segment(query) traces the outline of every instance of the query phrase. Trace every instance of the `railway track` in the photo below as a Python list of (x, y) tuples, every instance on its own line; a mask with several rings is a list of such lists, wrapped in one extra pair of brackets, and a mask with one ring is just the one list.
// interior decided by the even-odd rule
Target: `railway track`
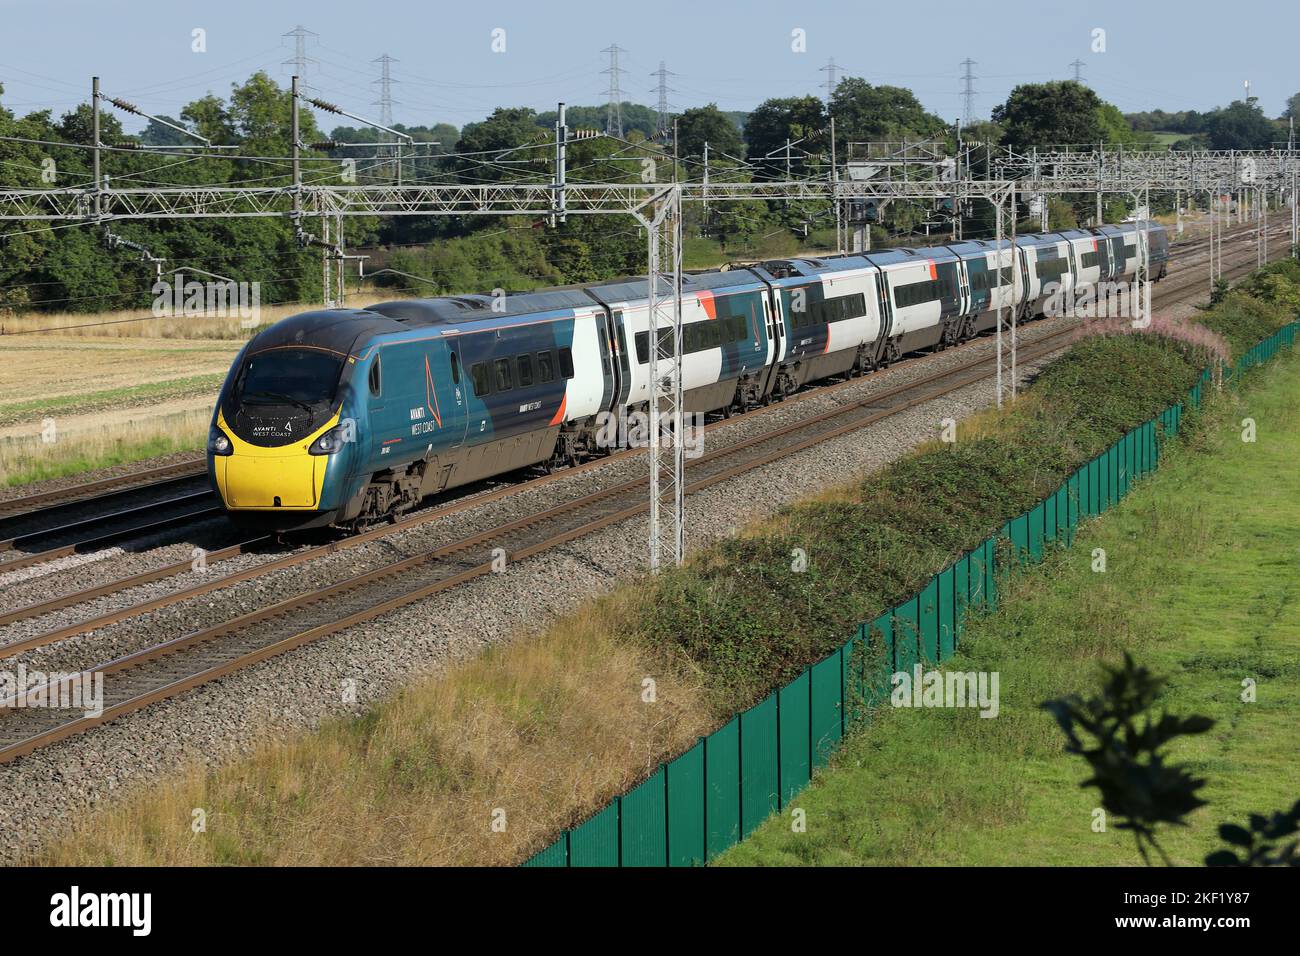
[[(146, 471), (81, 486), (4, 502), (7, 513), (0, 513), (0, 575), (73, 554), (96, 550), (120, 541), (190, 524), (219, 515), (222, 511), (207, 483), (206, 468), (190, 463)], [(61, 500), (65, 493), (72, 494), (71, 500)], [(77, 489), (86, 489), (89, 493), (76, 495)]]
[[(281, 600), (209, 627), (199, 629), (84, 668), (85, 672), (104, 676), (104, 712), (92, 715), (29, 706), (31, 701), (69, 690), (72, 680), (59, 681), (0, 702), (0, 764), (292, 649), (491, 573), (502, 550), (513, 563), (557, 547), (648, 511), (644, 478), (616, 483), (454, 541), (428, 547), (415, 554)], [(863, 399), (810, 415), (714, 450), (688, 462), (688, 495), (989, 378), (996, 368), (996, 356), (982, 354), (958, 366), (880, 390)], [(483, 495), (381, 529), (244, 570), (74, 626), (0, 646), (0, 655), (10, 656), (222, 587), (345, 548), (484, 502)], [(1076, 332), (1073, 326), (1045, 334), (1020, 346), (1020, 363), (1030, 364), (1062, 348)], [(1161, 306), (1204, 293), (1203, 281), (1197, 279), (1162, 291)], [(490, 493), (498, 497), (539, 482), (564, 479), (577, 468)], [(1250, 269), (1254, 256), (1246, 253), (1224, 263), (1231, 270)], [(55, 600), (68, 607), (81, 594)], [(603, 464), (607, 459), (579, 467), (583, 470)], [(165, 576), (167, 568), (144, 575)], [(111, 594), (111, 585), (94, 591)]]
[[(80, 553), (86, 553), (134, 538), (185, 527), (222, 514), (221, 507), (204, 480), (205, 462), (200, 458), (188, 461), (0, 502), (0, 575)], [(1208, 257), (1208, 236), (1173, 245), (1173, 251), (1180, 273), (1203, 248)], [(1252, 223), (1225, 234), (1224, 241), (1230, 244), (1252, 238), (1258, 231)], [(213, 552), (230, 557), (247, 552), (239, 543)], [(172, 574), (181, 571), (188, 563), (180, 562), (172, 566)], [(247, 546), (263, 543), (263, 538), (241, 544)], [(0, 615), (1, 625), (16, 618)], [(1269, 231), (1285, 235), (1285, 226)]]
[[(121, 610), (114, 611), (19, 642), (0, 646), (0, 656), (6, 656), (117, 623), (130, 617), (172, 605), (266, 573), (290, 567), (370, 542), (380, 537), (415, 528), (443, 517), (602, 466), (607, 462), (639, 453), (635, 448), (549, 475), (506, 485), (484, 493), (472, 493), (459, 500), (419, 512), (399, 522), (274, 560), (261, 566), (226, 575), (214, 574), (191, 586)], [(0, 613), (0, 627), (88, 602), (107, 595), (191, 571), (193, 563), (186, 559), (90, 588), (36, 602)], [(269, 536), (261, 536), (208, 552), (204, 557), (208, 570), (231, 558), (253, 552), (271, 543)], [(1197, 295), (1202, 291), (1200, 278), (1179, 286), (1170, 284), (1185, 270), (1179, 268), (1157, 288), (1160, 294), (1159, 304), (1166, 306)], [(784, 407), (849, 386), (853, 380), (818, 385), (786, 400)], [(1242, 254), (1239, 261), (1224, 264), (1241, 267), (1249, 257)], [(750, 411), (745, 421), (761, 415), (765, 409)], [(906, 359), (904, 364), (925, 360), (923, 355)], [(707, 429), (722, 427), (725, 422), (713, 422)], [(978, 341), (958, 347), (962, 349), (977, 345)]]
[[(104, 711), (99, 715), (70, 717), (66, 711), (29, 707), (27, 702), (70, 690), (72, 678), (43, 686), (0, 703), (0, 762), (4, 762), (286, 651), (493, 572), (502, 550), (512, 562), (523, 560), (648, 511), (645, 478), (615, 484), (463, 538), (369, 570), (222, 622), (86, 668), (84, 672), (104, 675)], [(996, 365), (996, 356), (982, 356), (960, 367), (887, 388), (860, 401), (820, 412), (705, 454), (688, 462), (688, 495), (988, 378)], [(1045, 336), (1024, 349), (1024, 362), (1032, 362), (1060, 348), (1075, 331), (1069, 327)], [(38, 638), (0, 648), (6, 656), (41, 644)]]
[(188, 460), (73, 485), (36, 494), (0, 500), (0, 523), (36, 514), (48, 513), (57, 508), (90, 503), (110, 495), (128, 493), (169, 479), (202, 476), (207, 468), (201, 455)]

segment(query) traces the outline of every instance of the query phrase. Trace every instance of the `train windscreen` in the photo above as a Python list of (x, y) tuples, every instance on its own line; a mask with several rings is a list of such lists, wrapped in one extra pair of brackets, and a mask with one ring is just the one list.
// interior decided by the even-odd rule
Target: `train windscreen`
[(274, 349), (252, 355), (246, 361), (235, 390), (237, 400), (246, 404), (284, 404), (310, 406), (332, 403), (343, 366), (342, 358), (333, 353), (316, 349)]

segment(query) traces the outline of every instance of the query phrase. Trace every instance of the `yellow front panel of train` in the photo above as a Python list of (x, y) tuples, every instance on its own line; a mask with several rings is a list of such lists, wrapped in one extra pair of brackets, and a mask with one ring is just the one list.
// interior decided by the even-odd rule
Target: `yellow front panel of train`
[(328, 461), (325, 456), (311, 455), (307, 450), (315, 439), (338, 423), (339, 415), (337, 411), (331, 419), (301, 442), (272, 448), (253, 445), (237, 437), (225, 423), (223, 414), (218, 413), (218, 425), (232, 442), (233, 455), (215, 457), (217, 483), (228, 509), (309, 509), (317, 507), (321, 496)]
[(298, 451), (295, 455), (287, 457), (257, 457), (235, 454), (224, 459), (224, 480), (221, 482), (228, 507), (235, 508), (311, 508), (317, 505), (317, 490), (322, 482), (325, 463), (321, 458)]

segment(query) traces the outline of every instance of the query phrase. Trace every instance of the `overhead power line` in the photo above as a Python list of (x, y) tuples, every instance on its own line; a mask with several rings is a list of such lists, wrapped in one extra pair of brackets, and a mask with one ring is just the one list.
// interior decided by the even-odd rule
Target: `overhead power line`
[(678, 75), (666, 69), (665, 63), (661, 59), (659, 69), (649, 75), (657, 77), (659, 81), (656, 88), (653, 92), (657, 92), (658, 99), (657, 106), (657, 134), (661, 138), (667, 134), (670, 126), (670, 107), (668, 99), (668, 94), (675, 91), (667, 86), (667, 77)]
[(827, 74), (827, 80), (822, 84), (826, 90), (826, 102), (830, 103), (838, 83), (838, 68), (833, 57), (829, 57), (827, 65), (821, 67), (819, 71)]
[(619, 65), (619, 54), (628, 52), (615, 44), (600, 51), (609, 55), (611, 65), (601, 72), (609, 75), (608, 98), (606, 125), (606, 133), (621, 138), (623, 134), (622, 112), (621, 110), (622, 96), (620, 76), (626, 72)]
[(305, 78), (308, 64), (316, 65), (318, 61), (306, 54), (308, 38), (317, 38), (317, 34), (299, 25), (292, 30), (282, 34), (282, 37), (292, 37), (294, 41), (295, 52), (293, 56), (282, 61), (284, 66), (292, 66), (294, 75)]
[(962, 95), (963, 99), (963, 116), (962, 123), (963, 127), (970, 126), (974, 120), (973, 104), (976, 93), (973, 83), (977, 77), (973, 74), (972, 69), (977, 63), (968, 57), (959, 64), (964, 68), (963, 80), (964, 84)]

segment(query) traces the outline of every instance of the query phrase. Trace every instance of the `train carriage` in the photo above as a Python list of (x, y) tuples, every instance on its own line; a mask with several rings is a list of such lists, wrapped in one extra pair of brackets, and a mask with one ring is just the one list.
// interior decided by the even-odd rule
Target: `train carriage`
[(1014, 252), (1010, 241), (1004, 241), (999, 252), (998, 242), (986, 240), (971, 240), (949, 244), (945, 247), (960, 261), (961, 286), (963, 293), (961, 312), (963, 319), (957, 338), (962, 341), (996, 327), (998, 310), (1013, 308), (1018, 299), (1012, 286)]
[[(228, 514), (284, 528), (328, 524), (351, 527), (396, 516), (443, 489), (533, 465), (553, 467), (607, 451), (601, 421), (645, 408), (650, 396), (653, 344), (647, 279), (634, 279), (522, 294), (458, 296), (388, 302), (362, 309), (317, 310), (289, 317), (259, 332), (240, 352), (223, 385), (211, 424), (208, 448), (209, 476)], [(1075, 289), (1137, 278), (1142, 244), (1148, 243), (1153, 280), (1165, 275), (1169, 239), (1163, 227), (1127, 225), (1019, 237), (1014, 247), (981, 240), (921, 249), (892, 249), (856, 255), (775, 260), (756, 266), (683, 275), (681, 368), (687, 412), (732, 411), (782, 396), (814, 380), (877, 368), (913, 351), (953, 344), (994, 326), (999, 307), (1037, 315), (1054, 281)], [(1011, 285), (1013, 257), (1021, 284)]]
[(881, 312), (879, 270), (864, 256), (771, 260), (754, 270), (768, 282), (779, 342), (774, 395), (783, 396), (812, 381), (831, 376), (862, 372), (875, 366), (879, 360), (885, 326)]
[(889, 327), (885, 361), (893, 361), (902, 355), (919, 349), (956, 343), (963, 310), (959, 274), (959, 258), (943, 246), (923, 249), (892, 249), (866, 254), (865, 258), (880, 270), (889, 316)]

